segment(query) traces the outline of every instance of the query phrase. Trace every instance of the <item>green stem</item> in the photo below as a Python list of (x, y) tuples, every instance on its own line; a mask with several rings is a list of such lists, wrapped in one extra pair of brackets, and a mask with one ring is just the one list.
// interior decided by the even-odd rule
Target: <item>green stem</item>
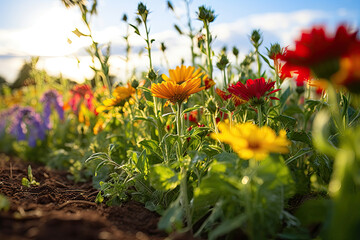
[(329, 84), (328, 88), (327, 89), (329, 105), (330, 105), (329, 107), (332, 115), (335, 121), (335, 123), (339, 131), (340, 135), (343, 135), (345, 131), (345, 127), (343, 122), (338, 104), (337, 98), (337, 94), (335, 89), (333, 85)]
[[(212, 79), (213, 79), (213, 71), (212, 56), (210, 44), (210, 34), (208, 22), (204, 21), (204, 26), (206, 30), (206, 39), (207, 57), (207, 63), (209, 78)], [(214, 89), (213, 86), (210, 90), (212, 96), (214, 96)]]
[(152, 60), (151, 53), (151, 43), (149, 39), (149, 32), (147, 27), (147, 23), (148, 22), (144, 21), (144, 25), (146, 33), (146, 40), (148, 53), (149, 61), (150, 67), (149, 65), (150, 70), (153, 70)]
[(258, 76), (260, 79), (261, 75), (261, 65), (260, 56), (259, 55), (258, 48), (255, 49), (256, 55), (256, 59), (258, 67)]
[(191, 211), (189, 203), (188, 195), (187, 190), (187, 172), (185, 166), (182, 166), (181, 169), (180, 176), (181, 174), (180, 190), (181, 202), (185, 211), (185, 215), (187, 226), (187, 228), (191, 229), (192, 227), (192, 222)]
[(226, 73), (226, 67), (223, 71), (224, 85), (224, 87), (228, 86), (227, 82)]
[(258, 121), (259, 127), (262, 127), (262, 112), (261, 105), (258, 105), (257, 110), (258, 108)]

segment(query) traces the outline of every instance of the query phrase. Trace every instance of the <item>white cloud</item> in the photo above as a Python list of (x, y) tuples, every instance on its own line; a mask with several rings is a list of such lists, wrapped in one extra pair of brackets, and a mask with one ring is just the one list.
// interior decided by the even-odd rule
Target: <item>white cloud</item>
[[(39, 18), (35, 23), (32, 28), (20, 30), (0, 30), (0, 55), (13, 55), (24, 56), (29, 55), (54, 56), (43, 58), (39, 65), (55, 75), (61, 72), (66, 76), (80, 81), (85, 77), (89, 78), (94, 73), (87, 67), (91, 62), (89, 56), (81, 56), (79, 68), (74, 57), (69, 57), (90, 44), (89, 38), (79, 38), (70, 32), (77, 26), (82, 26), (77, 12), (60, 8), (54, 8), (47, 17)], [(259, 29), (263, 32), (263, 36), (266, 44), (270, 41), (276, 41), (284, 46), (292, 44), (294, 39), (299, 36), (301, 29), (305, 28), (318, 21), (325, 21), (332, 17), (327, 13), (322, 11), (303, 10), (294, 12), (258, 14), (247, 16), (228, 23), (216, 24), (216, 20), (211, 26), (211, 31), (217, 37), (214, 43), (215, 53), (226, 43), (230, 49), (234, 45), (239, 48), (242, 55), (250, 50), (249, 35), (253, 29)], [(166, 53), (171, 67), (180, 64), (181, 58), (185, 59), (188, 65), (190, 61), (190, 41), (188, 37), (179, 35), (174, 29), (168, 29), (161, 32), (155, 33), (150, 32), (150, 37), (155, 39), (153, 46), (152, 59), (155, 66), (166, 66), (163, 55), (159, 48), (161, 42), (165, 42), (167, 49)], [(93, 31), (94, 39), (101, 44), (111, 42), (113, 51), (110, 60), (112, 73), (120, 79), (127, 78), (125, 71), (126, 65), (124, 60), (125, 50), (125, 42), (123, 37), (127, 32), (119, 26), (109, 26), (101, 30)], [(140, 70), (146, 70), (148, 66), (147, 53), (145, 49), (145, 42), (143, 38), (133, 33), (133, 29), (129, 28), (131, 34), (129, 39), (134, 50), (129, 63), (129, 69), (135, 67)], [(4, 74), (10, 81), (14, 76), (7, 75), (0, 65), (0, 74)], [(144, 54), (139, 58), (137, 49), (144, 49)], [(69, 36), (73, 43), (69, 45), (66, 40)], [(143, 33), (143, 26), (139, 26), (139, 30)], [(185, 14), (183, 10), (181, 17)]]

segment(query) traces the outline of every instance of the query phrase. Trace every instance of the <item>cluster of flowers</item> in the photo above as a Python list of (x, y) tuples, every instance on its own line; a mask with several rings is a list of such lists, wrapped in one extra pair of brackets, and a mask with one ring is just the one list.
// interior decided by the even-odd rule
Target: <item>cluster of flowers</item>
[[(267, 157), (269, 153), (273, 152), (280, 153), (287, 153), (290, 142), (286, 137), (285, 131), (281, 131), (278, 136), (274, 130), (267, 126), (259, 127), (252, 123), (238, 124), (231, 126), (223, 122), (219, 124), (220, 133), (212, 133), (211, 137), (220, 141), (230, 144), (240, 157), (247, 159), (253, 158), (256, 160), (261, 160)], [(173, 104), (181, 104), (189, 98), (193, 94), (214, 86), (213, 81), (210, 85), (209, 80), (206, 75), (201, 79), (202, 74), (199, 69), (195, 71), (194, 67), (181, 66), (174, 69), (169, 70), (170, 78), (163, 74), (162, 77), (164, 81), (157, 84), (152, 84), (151, 89), (153, 96), (166, 99)], [(254, 107), (260, 106), (270, 99), (279, 99), (275, 97), (270, 96), (281, 89), (274, 89), (275, 81), (267, 81), (263, 78), (259, 79), (248, 79), (245, 85), (239, 81), (235, 84), (230, 85), (227, 89), (229, 94), (219, 89), (215, 89), (219, 96), (225, 100), (232, 99), (236, 106), (247, 103)], [(205, 125), (197, 122), (197, 116), (196, 112), (190, 112), (183, 117), (194, 123), (198, 127), (205, 127)], [(192, 125), (187, 131), (193, 130)]]
[(53, 90), (49, 90), (42, 95), (41, 101), (43, 105), (43, 111), (41, 115), (35, 111), (32, 107), (25, 107), (16, 105), (9, 109), (0, 112), (0, 135), (4, 134), (6, 130), (7, 126), (9, 126), (9, 133), (15, 137), (18, 141), (27, 140), (30, 147), (35, 147), (36, 145), (37, 139), (43, 140), (46, 135), (46, 130), (51, 129), (50, 117), (52, 108), (55, 109), (60, 119), (63, 120), (64, 118), (64, 114), (62, 97), (57, 91)]

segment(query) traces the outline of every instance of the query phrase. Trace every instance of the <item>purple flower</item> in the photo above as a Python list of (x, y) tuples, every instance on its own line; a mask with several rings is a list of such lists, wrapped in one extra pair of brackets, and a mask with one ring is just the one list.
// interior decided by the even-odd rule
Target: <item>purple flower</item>
[(14, 118), (13, 123), (10, 129), (10, 133), (16, 137), (18, 141), (24, 140), (28, 139), (28, 143), (30, 147), (35, 147), (37, 139), (43, 140), (45, 137), (45, 130), (43, 127), (39, 114), (35, 112), (33, 108), (29, 107), (23, 107), (18, 109)]
[(40, 101), (44, 104), (43, 117), (44, 124), (47, 130), (51, 128), (50, 120), (51, 110), (52, 106), (56, 110), (58, 114), (60, 119), (63, 120), (64, 118), (63, 103), (62, 96), (55, 90), (48, 90), (48, 91), (44, 93)]
[(4, 135), (6, 131), (6, 128), (9, 122), (13, 122), (13, 120), (12, 120), (16, 112), (18, 111), (19, 107), (17, 104), (9, 109), (4, 110), (0, 112), (0, 137)]

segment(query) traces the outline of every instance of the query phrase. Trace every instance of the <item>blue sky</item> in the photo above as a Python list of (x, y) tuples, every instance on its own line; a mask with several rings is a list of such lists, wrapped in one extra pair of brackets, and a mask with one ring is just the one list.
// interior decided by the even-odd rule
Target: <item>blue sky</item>
[[(60, 0), (0, 0), (0, 75), (5, 76), (9, 81), (13, 81), (24, 60), (31, 55), (37, 55), (42, 56), (38, 66), (44, 68), (55, 75), (61, 72), (66, 76), (74, 78), (80, 81), (85, 77), (91, 77), (92, 72), (88, 67), (90, 61), (83, 49), (90, 43), (84, 39), (79, 39), (70, 32), (76, 28), (82, 29), (80, 15), (77, 9), (65, 9)], [(340, 23), (346, 23), (354, 28), (358, 28), (360, 24), (360, 0), (304, 0), (300, 1), (260, 0), (251, 1), (239, 0), (192, 0), (191, 5), (193, 23), (196, 29), (201, 28), (201, 22), (196, 19), (196, 12), (199, 5), (209, 6), (214, 9), (217, 17), (211, 28), (213, 34), (217, 36), (214, 43), (215, 55), (222, 46), (227, 45), (229, 49), (237, 45), (242, 55), (249, 53), (251, 46), (247, 38), (252, 29), (258, 28), (262, 31), (264, 39), (264, 47), (274, 42), (278, 42), (284, 45), (290, 45), (299, 36), (301, 29), (305, 29), (315, 24), (325, 24), (331, 30)], [(183, 57), (189, 65), (189, 42), (187, 38), (181, 37), (174, 31), (173, 24), (175, 23), (185, 28), (186, 22), (184, 0), (172, 0), (179, 19), (166, 8), (166, 0), (149, 0), (144, 2), (150, 10), (149, 23), (151, 30), (151, 36), (155, 38), (154, 47), (154, 61), (159, 67), (164, 64), (164, 60), (159, 49), (160, 42), (164, 41), (168, 49), (168, 56), (171, 66), (178, 65)], [(123, 13), (127, 14), (130, 22), (134, 22), (138, 1), (112, 0), (99, 0), (98, 15), (92, 20), (95, 39), (101, 43), (112, 42), (112, 68), (113, 74), (124, 78), (128, 76), (123, 76), (125, 44), (122, 37), (126, 32), (127, 27), (121, 20)], [(147, 66), (146, 57), (137, 57), (137, 51), (145, 46), (143, 40), (135, 35), (131, 35), (131, 42), (134, 47), (132, 64), (144, 70)], [(67, 42), (68, 38), (72, 40), (71, 46)], [(76, 59), (81, 60), (78, 65)]]

